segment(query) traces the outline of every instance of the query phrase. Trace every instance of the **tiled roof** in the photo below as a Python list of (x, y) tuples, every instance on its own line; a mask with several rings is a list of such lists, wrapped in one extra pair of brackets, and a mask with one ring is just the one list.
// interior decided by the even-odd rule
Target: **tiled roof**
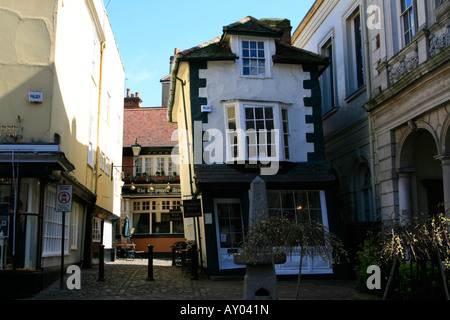
[[(248, 16), (241, 20), (224, 27), (223, 30), (224, 33), (233, 34), (241, 34), (241, 33), (258, 35), (265, 36), (279, 36), (283, 33), (282, 29), (269, 24), (269, 19), (266, 19), (266, 21), (262, 21), (254, 18), (250, 16)], [(284, 19), (279, 19), (277, 20), (281, 21)]]
[(171, 141), (172, 134), (177, 128), (177, 123), (169, 123), (167, 119), (167, 107), (152, 107), (148, 108), (124, 109), (124, 128), (123, 147), (128, 147), (134, 144), (137, 137), (139, 144), (143, 147), (148, 147), (152, 146), (157, 147), (170, 146), (174, 146), (179, 143), (176, 141)]

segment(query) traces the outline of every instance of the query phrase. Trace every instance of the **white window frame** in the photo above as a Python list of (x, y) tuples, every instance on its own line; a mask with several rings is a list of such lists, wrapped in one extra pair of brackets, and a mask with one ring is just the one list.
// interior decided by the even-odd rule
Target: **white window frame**
[[(282, 113), (282, 109), (287, 110), (288, 118), (288, 124), (290, 127), (289, 118), (289, 106), (278, 102), (263, 102), (231, 101), (223, 103), (224, 111), (224, 123), (226, 143), (226, 150), (225, 154), (227, 163), (231, 163), (245, 161), (277, 161), (290, 160), (285, 155), (285, 147), (283, 139), (285, 133), (290, 141), (290, 133), (283, 132)], [(248, 154), (246, 118), (245, 113), (245, 108), (255, 108), (260, 107), (264, 108), (269, 107), (273, 109), (274, 132), (275, 138), (276, 152), (276, 156), (272, 157), (256, 156), (258, 157), (250, 158)], [(228, 108), (234, 107), (235, 113), (236, 130), (230, 130), (228, 126)], [(235, 134), (237, 135), (237, 140), (238, 156), (236, 157), (231, 154), (231, 136)], [(291, 158), (291, 154), (289, 154), (289, 158)]]
[(94, 217), (92, 219), (92, 241), (95, 242), (101, 242), (101, 225), (102, 221), (100, 218)]
[(70, 219), (68, 219), (68, 213), (56, 212), (56, 189), (53, 187), (47, 187), (45, 191), (45, 198), (43, 224), (43, 250), (42, 257), (61, 256), (62, 226), (62, 215), (65, 214), (65, 223), (64, 254), (68, 254), (69, 240), (69, 232)]
[(70, 239), (70, 249), (73, 250), (77, 250), (78, 248), (78, 241), (79, 225), (84, 209), (83, 205), (77, 202), (78, 201), (73, 201), (73, 204), (72, 211), (70, 215), (70, 219), (71, 223), (70, 228), (71, 232)]
[[(322, 91), (322, 113), (325, 114), (330, 111), (337, 107), (337, 96), (338, 90), (336, 90), (336, 83), (335, 52), (336, 48), (335, 43), (334, 30), (331, 30), (319, 44), (318, 52), (322, 55), (326, 56), (330, 58), (331, 64), (325, 71), (320, 78)], [(330, 96), (325, 99), (324, 98), (325, 93), (331, 85), (331, 92)], [(324, 105), (324, 101), (328, 101), (329, 99), (330, 105)], [(331, 55), (330, 52), (330, 46), (331, 48)]]
[[(413, 39), (417, 32), (417, 9), (415, 0), (411, 0), (411, 5), (404, 10), (402, 9), (402, 5), (404, 1), (406, 6), (406, 0), (401, 0), (398, 2), (398, 6), (400, 14), (400, 24), (401, 36), (403, 47), (405, 47), (409, 44), (413, 42)], [(404, 19), (409, 15), (409, 21), (410, 27), (409, 31), (405, 30)], [(410, 31), (410, 38), (408, 42), (405, 35)]]
[[(362, 31), (364, 26), (363, 23), (364, 16), (359, 5), (354, 6), (344, 18), (345, 25), (346, 29), (345, 33), (346, 39), (346, 73), (347, 71), (346, 84), (347, 89), (346, 92), (347, 96), (350, 96), (366, 85), (365, 75), (364, 46), (364, 34)], [(356, 53), (355, 24), (355, 19), (358, 15), (360, 20), (361, 36), (361, 48), (362, 80), (362, 84), (358, 84), (358, 69)]]
[[(175, 171), (178, 175), (179, 173), (178, 156), (167, 155), (149, 156), (140, 156), (135, 160), (134, 175), (146, 173), (146, 175), (156, 175), (157, 171), (161, 174), (163, 171), (165, 176), (172, 176)], [(147, 166), (150, 165), (150, 168)]]
[[(250, 38), (245, 37), (240, 39), (239, 40), (239, 53), (241, 58), (239, 59), (240, 63), (240, 73), (241, 77), (248, 78), (254, 78), (258, 79), (271, 78), (271, 65), (270, 46), (270, 42), (268, 39)], [(243, 43), (244, 41), (260, 43), (264, 43), (264, 48), (265, 74), (250, 75), (252, 74), (246, 75), (244, 73), (244, 59), (248, 58), (246, 57), (244, 58), (244, 47)], [(262, 58), (254, 57), (248, 57), (251, 60), (263, 60)]]

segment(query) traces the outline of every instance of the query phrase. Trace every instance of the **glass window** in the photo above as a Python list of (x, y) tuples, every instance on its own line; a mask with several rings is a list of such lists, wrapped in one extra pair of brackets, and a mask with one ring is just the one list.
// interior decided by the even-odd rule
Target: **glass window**
[(156, 212), (158, 213), (152, 213), (152, 233), (170, 233), (170, 214), (168, 213)]
[(184, 233), (183, 220), (172, 220), (170, 210), (180, 210), (181, 206), (181, 200), (167, 199), (169, 200), (133, 201), (133, 208), (132, 223), (135, 234), (149, 234), (168, 233), (166, 234), (175, 233)]
[(157, 158), (156, 169), (156, 173), (159, 174), (164, 175), (165, 173), (165, 158), (161, 157), (159, 157)]
[(149, 219), (149, 213), (133, 213), (133, 223), (134, 233), (136, 234), (149, 233), (150, 220)]
[(354, 31), (354, 37), (355, 55), (356, 60), (355, 62), (356, 66), (357, 88), (361, 87), (364, 83), (364, 79), (363, 58), (362, 33), (360, 14), (358, 13), (355, 17), (353, 21)]
[(236, 131), (237, 127), (236, 122), (236, 115), (235, 106), (233, 105), (231, 106), (227, 106), (226, 108), (228, 121), (227, 122), (228, 126), (227, 131), (229, 141), (230, 151), (230, 156), (233, 160), (239, 157), (238, 135)]
[(300, 222), (313, 220), (323, 224), (322, 213), (322, 208), (321, 204), (320, 191), (286, 190), (267, 190), (269, 213), (272, 215), (280, 215)]
[[(43, 247), (43, 256), (56, 255), (61, 255), (62, 219), (62, 213), (55, 211), (56, 197), (56, 191), (52, 188), (47, 188), (45, 194), (44, 222)], [(67, 219), (67, 215), (66, 213), (65, 226), (65, 241), (69, 242), (68, 241), (69, 233), (68, 227), (69, 219)], [(65, 250), (67, 253), (68, 248), (68, 242), (65, 246)]]
[(95, 242), (100, 242), (101, 240), (101, 219), (97, 218), (93, 218), (92, 236), (92, 241)]
[(333, 60), (333, 46), (332, 37), (322, 46), (321, 51), (322, 54), (330, 59), (330, 65), (323, 73), (321, 77), (322, 91), (322, 112), (325, 113), (332, 109), (335, 105), (334, 86), (334, 76), (333, 67), (334, 69)]
[(348, 57), (346, 61), (348, 74), (346, 79), (347, 81), (347, 95), (351, 95), (365, 84), (364, 73), (363, 45), (361, 16), (358, 8), (346, 20), (346, 30), (348, 42), (346, 47), (348, 51)]
[(274, 128), (274, 118), (273, 107), (263, 107), (245, 106), (245, 120), (247, 140), (247, 154), (249, 159), (254, 159), (260, 157), (273, 157), (277, 154), (276, 145), (272, 131)]
[(405, 45), (409, 44), (412, 40), (415, 34), (415, 24), (414, 9), (414, 5), (413, 0), (401, 0), (401, 12), (402, 10), (401, 16), (403, 27), (403, 33)]
[(152, 160), (152, 158), (146, 157), (145, 160), (145, 167), (144, 172), (148, 175), (153, 175)]
[(282, 121), (284, 149), (284, 155), (286, 160), (289, 160), (290, 158), (289, 147), (289, 129), (288, 110), (286, 109), (282, 109)]
[(242, 41), (242, 74), (245, 76), (265, 76), (266, 74), (265, 45), (263, 41), (246, 41)]

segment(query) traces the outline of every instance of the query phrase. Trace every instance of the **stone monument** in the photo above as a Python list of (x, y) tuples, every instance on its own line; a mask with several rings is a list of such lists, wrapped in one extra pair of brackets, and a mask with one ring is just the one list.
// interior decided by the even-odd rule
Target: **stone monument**
[[(246, 300), (277, 299), (277, 281), (274, 264), (280, 264), (286, 262), (286, 256), (277, 256), (275, 260), (271, 255), (263, 255), (255, 261), (249, 262), (239, 254), (234, 255), (234, 263), (241, 265), (246, 265), (246, 274), (244, 280), (244, 295)], [(251, 229), (255, 221), (260, 220), (267, 220), (269, 216), (265, 181), (258, 175), (251, 184), (250, 193), (249, 216), (249, 229)]]

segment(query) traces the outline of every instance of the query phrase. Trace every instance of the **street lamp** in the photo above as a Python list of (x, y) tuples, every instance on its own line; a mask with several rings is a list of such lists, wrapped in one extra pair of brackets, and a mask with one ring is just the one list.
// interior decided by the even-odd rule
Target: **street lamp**
[(141, 150), (141, 146), (138, 142), (138, 139), (136, 138), (135, 144), (134, 144), (131, 146), (133, 153), (134, 156), (139, 156)]

